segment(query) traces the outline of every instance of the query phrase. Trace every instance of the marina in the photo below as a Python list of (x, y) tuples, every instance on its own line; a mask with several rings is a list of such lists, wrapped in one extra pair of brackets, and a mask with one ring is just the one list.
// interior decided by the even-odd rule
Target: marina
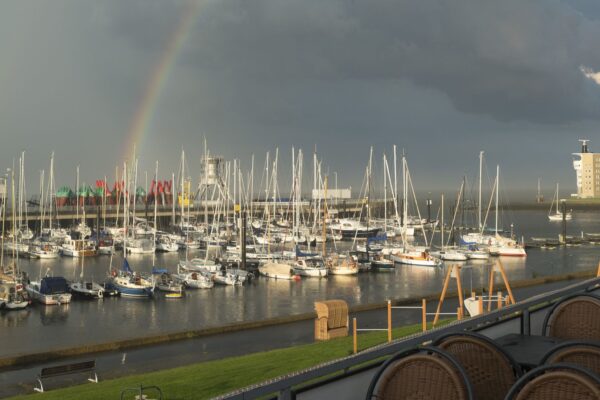
[[(353, 276), (334, 275), (323, 278), (307, 278), (297, 281), (274, 279), (259, 276), (242, 286), (216, 286), (209, 290), (186, 290), (184, 298), (171, 303), (158, 291), (150, 298), (141, 299), (118, 297), (105, 297), (98, 301), (74, 299), (68, 304), (49, 306), (34, 304), (29, 308), (16, 312), (0, 311), (0, 323), (5, 329), (0, 330), (0, 340), (8, 345), (0, 349), (0, 357), (18, 354), (132, 338), (131, 330), (149, 335), (219, 326), (237, 322), (251, 321), (311, 312), (314, 302), (324, 297), (345, 299), (351, 305), (380, 303), (389, 298), (411, 298), (439, 293), (444, 278), (445, 268), (426, 269), (398, 264), (389, 272), (363, 272)], [(511, 281), (515, 281), (587, 270), (596, 263), (599, 250), (593, 243), (550, 249), (531, 249), (525, 259), (501, 258)], [(55, 275), (76, 281), (79, 277), (81, 260), (65, 257), (51, 260), (19, 259), (20, 268), (34, 279), (50, 270)], [(553, 232), (557, 235), (560, 228), (548, 221), (545, 212), (515, 211), (514, 216), (522, 223), (521, 230), (526, 236), (536, 236)], [(496, 258), (448, 263), (463, 265), (463, 275), (466, 285), (478, 290), (487, 283), (487, 271)], [(97, 256), (85, 260), (84, 279), (102, 281), (108, 275), (110, 256)], [(592, 212), (578, 213), (570, 225), (573, 231), (596, 231), (600, 225), (600, 216)], [(179, 261), (186, 253), (162, 253), (155, 256), (155, 264), (175, 274)], [(138, 271), (152, 273), (152, 255), (138, 255), (128, 257), (130, 265)], [(121, 266), (123, 258), (118, 253), (113, 260), (113, 265)], [(187, 256), (192, 258), (203, 254), (199, 249)], [(346, 241), (342, 245), (351, 246)]]

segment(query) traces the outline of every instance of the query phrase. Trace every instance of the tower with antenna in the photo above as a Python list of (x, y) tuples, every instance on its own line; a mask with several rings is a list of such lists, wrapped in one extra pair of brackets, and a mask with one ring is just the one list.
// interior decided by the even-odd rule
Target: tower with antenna
[(573, 153), (573, 167), (576, 173), (577, 185), (577, 193), (572, 195), (573, 197), (582, 198), (600, 198), (600, 153), (594, 153), (590, 151), (589, 145), (590, 139), (578, 139), (581, 144), (581, 149), (579, 153)]

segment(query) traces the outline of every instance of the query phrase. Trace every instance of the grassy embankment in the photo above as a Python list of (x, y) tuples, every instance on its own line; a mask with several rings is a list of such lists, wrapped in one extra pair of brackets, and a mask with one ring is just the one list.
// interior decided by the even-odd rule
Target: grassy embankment
[[(291, 372), (301, 370), (328, 361), (347, 356), (352, 352), (352, 336), (327, 341), (310, 344), (206, 362), (165, 370), (102, 381), (97, 384), (90, 383), (49, 391), (43, 394), (24, 395), (12, 399), (58, 400), (83, 399), (118, 399), (122, 389), (135, 387), (141, 385), (155, 385), (160, 387), (166, 399), (205, 399)], [(367, 332), (359, 335), (359, 351), (387, 341), (387, 332)], [(393, 337), (397, 338), (420, 332), (422, 326), (418, 324), (394, 329)], [(49, 379), (48, 386), (53, 385)]]

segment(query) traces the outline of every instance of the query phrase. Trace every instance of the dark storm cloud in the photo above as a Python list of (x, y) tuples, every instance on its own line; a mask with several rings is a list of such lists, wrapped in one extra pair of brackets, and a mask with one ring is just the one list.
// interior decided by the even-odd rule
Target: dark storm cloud
[[(432, 88), (446, 94), (458, 110), (469, 113), (488, 114), (499, 120), (523, 120), (546, 123), (565, 122), (586, 118), (599, 119), (600, 87), (581, 73), (581, 66), (600, 70), (600, 22), (581, 13), (593, 6), (577, 1), (576, 8), (567, 2), (549, 1), (490, 1), (472, 0), (450, 1), (345, 1), (222, 0), (217, 2), (204, 2), (196, 25), (190, 37), (184, 60), (206, 73), (217, 72), (224, 81), (252, 80), (283, 86), (305, 80), (335, 81), (346, 80), (372, 81), (405, 79), (424, 87)], [(160, 43), (184, 7), (185, 2), (176, 2), (177, 7), (168, 7), (167, 3), (123, 2), (113, 12), (117, 34), (133, 39), (137, 44), (151, 48)]]

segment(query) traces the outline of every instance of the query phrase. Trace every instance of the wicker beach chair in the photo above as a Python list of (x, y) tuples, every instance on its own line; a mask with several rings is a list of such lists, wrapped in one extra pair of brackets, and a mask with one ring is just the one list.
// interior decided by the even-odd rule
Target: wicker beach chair
[(560, 364), (540, 366), (526, 374), (512, 387), (505, 400), (596, 400), (600, 399), (600, 378), (591, 372), (583, 368), (569, 364)]
[(338, 337), (343, 337), (348, 335), (349, 321), (349, 309), (347, 303), (342, 300), (329, 300), (327, 301), (315, 302), (315, 309), (317, 316), (315, 320), (315, 340), (327, 340)]
[(543, 335), (567, 339), (600, 340), (600, 298), (587, 293), (586, 295), (576, 295), (565, 299), (554, 305), (545, 318), (543, 326)]
[(453, 333), (442, 336), (434, 341), (433, 345), (438, 347), (452, 355), (461, 365), (465, 370), (472, 385), (475, 398), (489, 400), (502, 400), (517, 380), (522, 374), (522, 370), (518, 363), (507, 353), (490, 339), (482, 335), (469, 332)]
[(546, 364), (567, 363), (577, 365), (586, 369), (600, 376), (600, 345), (599, 343), (568, 341), (560, 344), (547, 353), (542, 360), (542, 364)]
[(465, 370), (461, 366), (451, 355), (437, 348), (425, 347), (406, 351), (396, 354), (384, 363), (377, 372), (372, 380), (367, 393), (367, 400), (474, 400), (472, 389)]

